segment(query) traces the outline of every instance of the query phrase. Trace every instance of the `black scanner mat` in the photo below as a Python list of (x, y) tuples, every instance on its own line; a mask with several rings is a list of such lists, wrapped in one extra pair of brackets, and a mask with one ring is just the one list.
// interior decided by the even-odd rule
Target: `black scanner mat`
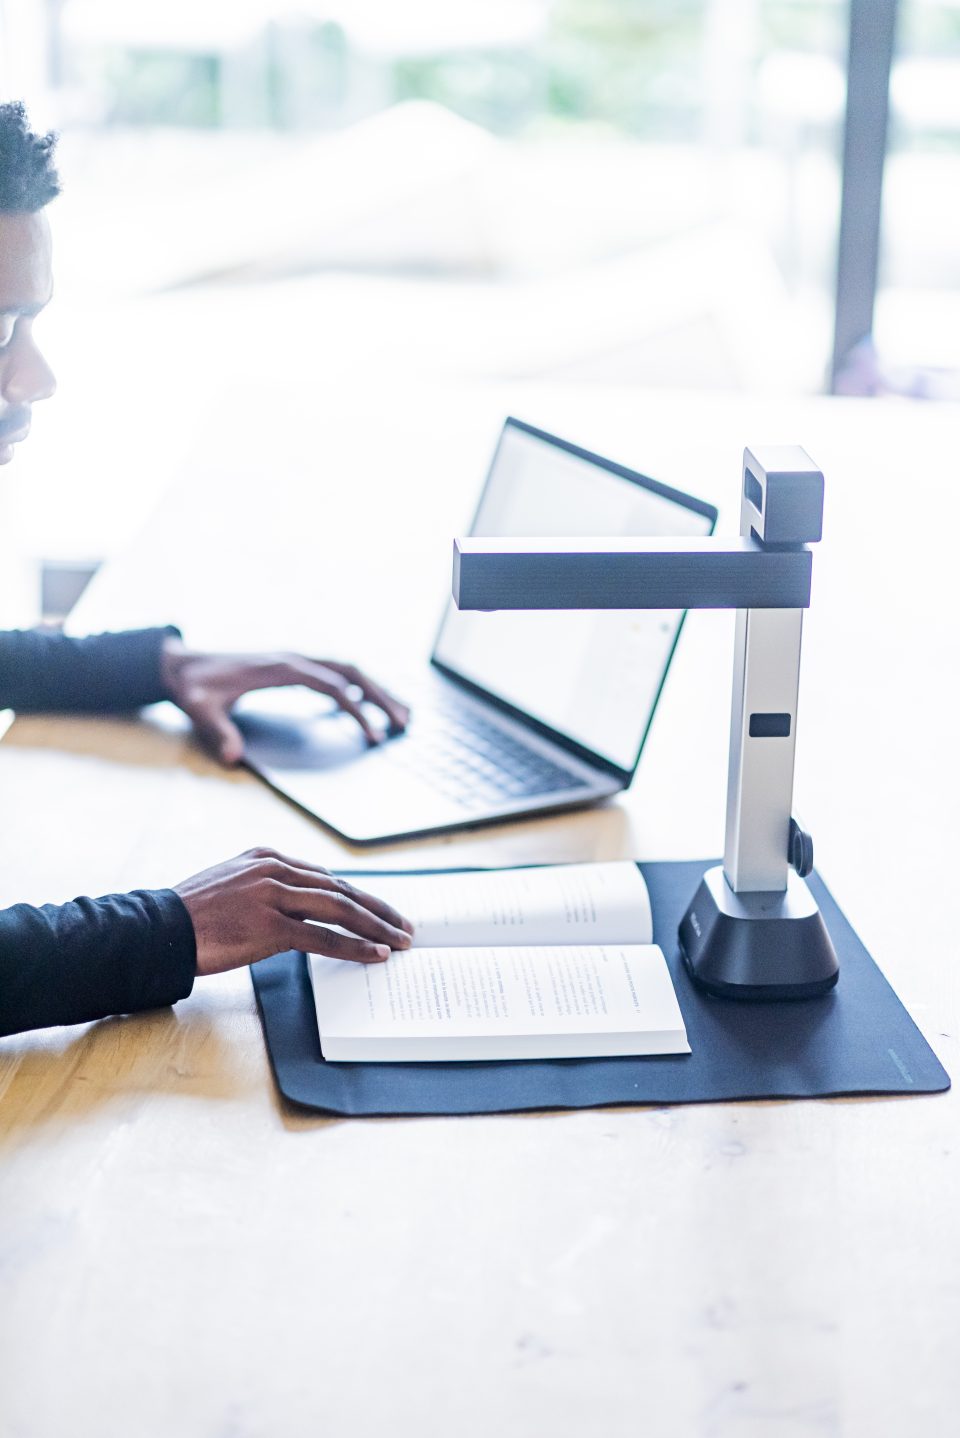
[(651, 899), (654, 938), (667, 957), (693, 1053), (688, 1055), (617, 1058), (411, 1064), (328, 1063), (322, 1058), (307, 965), (302, 953), (279, 954), (252, 966), (251, 973), (274, 1075), (280, 1091), (290, 1102), (329, 1114), (349, 1116), (380, 1115), (471, 1114), (625, 1104), (662, 1104), (730, 1100), (942, 1092), (951, 1080), (816, 873), (808, 881), (822, 911), (840, 961), (840, 982), (827, 996), (803, 1001), (754, 1002), (713, 998), (698, 991), (685, 970), (676, 939), (679, 922), (709, 862), (640, 863)]

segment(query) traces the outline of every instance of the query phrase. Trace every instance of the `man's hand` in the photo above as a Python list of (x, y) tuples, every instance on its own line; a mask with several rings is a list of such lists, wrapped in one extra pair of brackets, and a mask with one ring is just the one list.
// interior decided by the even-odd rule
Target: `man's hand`
[(260, 689), (301, 685), (334, 699), (340, 708), (354, 717), (371, 744), (379, 743), (383, 735), (372, 725), (360, 706), (363, 699), (377, 705), (387, 717), (389, 733), (403, 731), (409, 720), (409, 709), (352, 665), (288, 654), (249, 655), (245, 654), (205, 654), (188, 651), (179, 639), (166, 639), (161, 656), (161, 679), (168, 694), (193, 722), (199, 734), (225, 764), (240, 762), (244, 751), (242, 735), (230, 716), (230, 708), (243, 694)]
[[(386, 960), (391, 950), (409, 948), (413, 926), (387, 904), (314, 865), (285, 857), (271, 849), (259, 848), (204, 871), (174, 886), (191, 916), (196, 940), (198, 975), (208, 975), (236, 968), (290, 948), (369, 964)], [(349, 930), (349, 936), (318, 925), (317, 921)]]

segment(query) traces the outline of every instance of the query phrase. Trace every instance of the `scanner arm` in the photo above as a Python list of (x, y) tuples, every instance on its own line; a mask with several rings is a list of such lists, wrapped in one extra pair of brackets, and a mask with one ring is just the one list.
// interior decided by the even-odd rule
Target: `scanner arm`
[(570, 610), (700, 608), (808, 608), (811, 588), (811, 551), (804, 545), (771, 549), (750, 535), (736, 539), (706, 537), (675, 539), (641, 536), (570, 539), (551, 537), (504, 538), (472, 537), (453, 540), (453, 596), (458, 608), (472, 610)]

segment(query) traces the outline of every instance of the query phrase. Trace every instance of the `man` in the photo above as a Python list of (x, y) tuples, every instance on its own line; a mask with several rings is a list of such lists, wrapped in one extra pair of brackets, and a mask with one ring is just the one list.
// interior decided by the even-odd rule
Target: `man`
[[(0, 912), (0, 1035), (170, 1004), (190, 994), (195, 976), (220, 973), (288, 948), (364, 962), (382, 961), (392, 949), (408, 947), (412, 928), (393, 908), (311, 864), (259, 848), (198, 874), (168, 890), (142, 891), (37, 908), (21, 904)], [(407, 709), (352, 666), (288, 655), (208, 655), (189, 651), (174, 628), (73, 638), (49, 632), (0, 633), (0, 706), (20, 710), (121, 711), (172, 698), (226, 764), (242, 758), (243, 740), (228, 711), (241, 694), (258, 688), (299, 684), (330, 696), (362, 726), (372, 744), (380, 737), (360, 707), (359, 696), (382, 708), (392, 729), (406, 726)], [(34, 321), (51, 297), (51, 242), (45, 207), (60, 188), (52, 157), (54, 137), (31, 134), (21, 104), (0, 105), (0, 464), (7, 464), (28, 433), (32, 404), (53, 394), (54, 378), (34, 340)]]

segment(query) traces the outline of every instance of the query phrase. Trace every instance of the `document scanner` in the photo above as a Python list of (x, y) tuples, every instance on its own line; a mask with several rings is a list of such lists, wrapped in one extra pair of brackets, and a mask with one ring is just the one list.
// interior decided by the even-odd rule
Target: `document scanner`
[(744, 450), (739, 538), (653, 539), (460, 538), (453, 542), (453, 599), (462, 610), (729, 608), (737, 609), (724, 863), (706, 872), (679, 925), (679, 943), (693, 980), (713, 995), (753, 999), (807, 998), (828, 992), (839, 978), (836, 954), (821, 913), (805, 879), (813, 864), (812, 841), (791, 815), (803, 609), (809, 607), (812, 555), (808, 546), (822, 538), (823, 473), (799, 446), (770, 446)]

